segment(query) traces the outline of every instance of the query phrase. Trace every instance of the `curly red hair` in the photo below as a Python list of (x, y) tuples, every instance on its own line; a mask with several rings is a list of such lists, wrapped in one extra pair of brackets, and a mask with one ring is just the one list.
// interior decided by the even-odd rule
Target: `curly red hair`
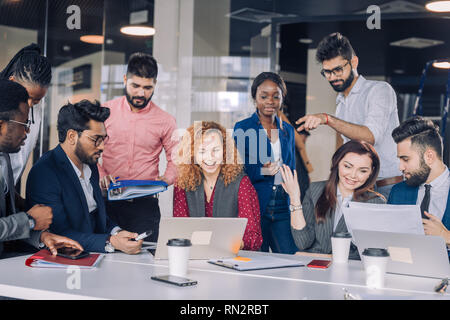
[(195, 163), (194, 157), (196, 148), (204, 135), (214, 132), (219, 133), (222, 139), (223, 153), (223, 162), (221, 166), (220, 173), (226, 186), (236, 179), (239, 174), (243, 171), (243, 165), (233, 139), (223, 126), (215, 122), (209, 121), (200, 121), (189, 127), (179, 143), (175, 161), (178, 171), (178, 177), (175, 183), (176, 186), (187, 191), (195, 191), (202, 181), (202, 170), (199, 165)]

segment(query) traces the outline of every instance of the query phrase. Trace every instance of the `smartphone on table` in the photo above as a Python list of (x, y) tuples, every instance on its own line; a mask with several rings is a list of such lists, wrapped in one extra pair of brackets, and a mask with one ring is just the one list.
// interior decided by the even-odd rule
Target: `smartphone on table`
[(57, 248), (57, 256), (62, 256), (60, 257), (68, 258), (74, 260), (83, 258), (89, 256), (90, 253), (89, 252), (80, 250), (75, 248), (67, 247), (61, 247)]
[(154, 280), (163, 282), (168, 283), (179, 286), (192, 286), (197, 284), (197, 281), (182, 277), (175, 276), (169, 275), (164, 275), (162, 276), (152, 276), (151, 279)]

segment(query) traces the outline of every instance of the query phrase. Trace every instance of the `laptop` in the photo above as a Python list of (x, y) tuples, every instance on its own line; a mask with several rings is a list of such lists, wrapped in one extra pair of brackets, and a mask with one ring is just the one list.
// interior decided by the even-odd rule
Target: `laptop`
[(359, 253), (361, 257), (365, 248), (384, 248), (388, 250), (390, 254), (390, 259), (387, 266), (387, 272), (390, 273), (443, 279), (444, 278), (450, 277), (450, 267), (446, 244), (443, 237), (412, 234), (386, 232), (362, 230), (354, 230), (353, 231), (353, 238), (358, 248)]
[(158, 240), (154, 257), (156, 259), (168, 259), (167, 243), (169, 239), (178, 238), (190, 239), (192, 244), (189, 259), (207, 259), (228, 258), (235, 257), (240, 249), (241, 244), (247, 223), (247, 218), (208, 218), (204, 217), (198, 218), (193, 217), (185, 218), (180, 217), (176, 218), (170, 217), (160, 219)]

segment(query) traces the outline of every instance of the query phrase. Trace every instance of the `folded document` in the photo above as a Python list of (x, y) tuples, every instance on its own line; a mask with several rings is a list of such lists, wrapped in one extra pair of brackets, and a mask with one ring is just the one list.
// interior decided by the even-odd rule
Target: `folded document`
[(155, 194), (167, 190), (168, 185), (164, 181), (142, 180), (119, 180), (114, 183), (111, 182), (108, 191), (108, 200), (124, 200), (131, 199), (139, 197), (143, 197)]
[(417, 234), (424, 235), (424, 231), (423, 226), (420, 209), (419, 205), (402, 205), (380, 204), (375, 204), (354, 202), (350, 202), (348, 207), (344, 207), (343, 210), (346, 225), (349, 232), (354, 229), (376, 231), (402, 233)]

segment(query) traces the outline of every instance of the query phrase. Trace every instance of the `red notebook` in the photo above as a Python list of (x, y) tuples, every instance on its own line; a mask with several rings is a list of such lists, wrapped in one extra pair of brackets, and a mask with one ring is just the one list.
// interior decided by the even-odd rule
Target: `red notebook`
[(55, 268), (66, 268), (70, 266), (76, 266), (85, 269), (96, 268), (103, 257), (103, 254), (93, 253), (89, 254), (89, 256), (75, 260), (58, 256), (53, 256), (49, 250), (43, 249), (33, 255), (26, 260), (25, 264), (30, 267)]

